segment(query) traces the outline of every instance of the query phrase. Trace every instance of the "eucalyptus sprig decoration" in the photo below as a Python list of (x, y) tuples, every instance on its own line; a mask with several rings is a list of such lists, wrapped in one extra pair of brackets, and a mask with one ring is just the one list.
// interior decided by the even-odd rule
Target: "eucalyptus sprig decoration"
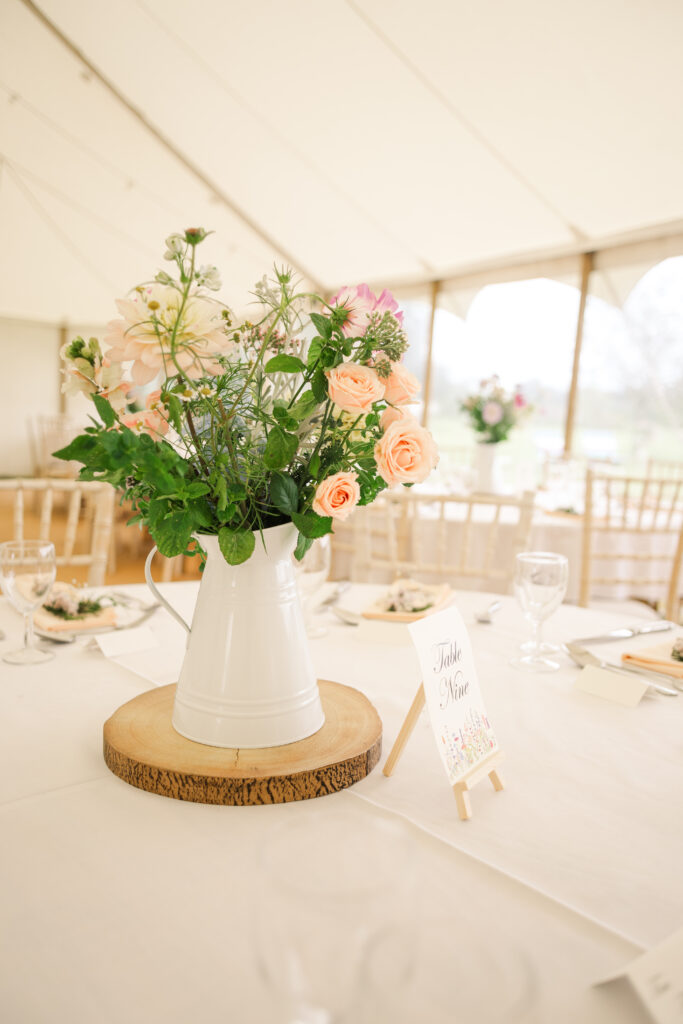
[[(222, 287), (216, 267), (197, 264), (197, 249), (208, 233), (198, 228), (168, 237), (164, 258), (174, 266), (117, 303), (120, 316), (109, 324), (103, 340), (77, 338), (63, 349), (65, 392), (90, 395), (99, 417), (56, 456), (84, 464), (79, 477), (109, 481), (134, 505), (133, 520), (145, 523), (162, 555), (186, 554), (192, 537), (214, 533), (227, 562), (238, 565), (252, 555), (258, 532), (291, 520), (298, 529), (297, 558), (301, 558), (315, 539), (332, 531), (334, 520), (344, 520), (357, 504), (368, 504), (387, 486), (420, 482), (439, 460), (432, 437), (404, 407), (415, 398), (420, 384), (400, 362), (408, 346), (397, 302), (386, 290), (377, 298), (366, 285), (342, 289), (329, 304), (302, 290), (291, 270), (277, 268), (254, 288), (258, 316), (241, 322), (211, 294)], [(151, 387), (140, 411), (126, 412), (138, 389)]]

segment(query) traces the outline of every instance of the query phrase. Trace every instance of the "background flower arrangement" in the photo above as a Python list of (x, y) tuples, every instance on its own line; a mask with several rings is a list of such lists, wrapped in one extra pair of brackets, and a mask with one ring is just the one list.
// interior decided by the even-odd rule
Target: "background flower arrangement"
[(480, 443), (494, 444), (506, 440), (513, 427), (517, 425), (522, 418), (529, 414), (532, 409), (519, 390), (508, 394), (500, 385), (498, 376), (494, 376), (480, 382), (480, 392), (469, 396), (462, 402), (461, 409), (468, 414), (471, 426), (480, 437)]
[[(217, 268), (197, 265), (197, 249), (207, 234), (200, 228), (169, 236), (164, 258), (175, 266), (173, 275), (164, 271), (117, 303), (121, 317), (109, 323), (103, 351), (97, 339), (77, 338), (63, 349), (65, 392), (85, 392), (94, 402), (100, 419), (55, 455), (83, 463), (80, 478), (107, 480), (132, 502), (136, 514), (131, 521), (145, 522), (160, 552), (169, 557), (186, 552), (194, 534), (217, 534), (222, 554), (231, 565), (247, 561), (255, 547), (255, 533), (290, 520), (298, 529), (297, 558), (301, 558), (314, 540), (332, 531), (333, 521), (345, 519), (356, 505), (369, 504), (387, 485), (420, 483), (439, 460), (431, 434), (404, 408), (419, 392), (418, 380), (399, 362), (408, 346), (397, 303), (386, 290), (377, 298), (366, 285), (342, 289), (329, 304), (298, 290), (290, 271), (278, 271), (255, 287), (260, 314), (252, 321), (235, 322), (232, 312), (209, 293), (221, 287)], [(160, 385), (147, 396), (143, 410), (126, 414), (135, 387)], [(307, 314), (305, 307), (319, 302), (323, 312)]]

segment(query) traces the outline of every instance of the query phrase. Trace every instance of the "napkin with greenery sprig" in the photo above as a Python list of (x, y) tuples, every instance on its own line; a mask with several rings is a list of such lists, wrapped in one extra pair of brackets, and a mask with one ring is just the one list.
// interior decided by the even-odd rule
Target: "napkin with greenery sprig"
[(669, 640), (632, 652), (625, 652), (622, 656), (622, 661), (627, 664), (683, 679), (683, 637), (679, 637), (674, 641)]

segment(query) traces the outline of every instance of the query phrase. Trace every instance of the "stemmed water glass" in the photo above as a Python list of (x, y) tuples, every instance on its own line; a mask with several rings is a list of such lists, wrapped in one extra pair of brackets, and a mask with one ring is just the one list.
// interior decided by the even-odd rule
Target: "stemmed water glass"
[(547, 656), (541, 637), (542, 624), (561, 604), (566, 593), (568, 577), (568, 562), (566, 557), (557, 553), (535, 552), (517, 554), (515, 564), (514, 589), (515, 595), (525, 617), (532, 625), (532, 646), (530, 652), (511, 661), (515, 667), (540, 672), (556, 671), (560, 666), (558, 662)]
[(322, 626), (316, 625), (313, 614), (313, 604), (315, 597), (327, 580), (331, 566), (331, 547), (329, 535), (316, 540), (300, 562), (295, 562), (297, 584), (301, 598), (307, 635), (314, 638), (325, 635), (326, 629)]
[(34, 664), (50, 660), (54, 655), (36, 648), (33, 621), (34, 611), (44, 603), (56, 576), (56, 560), (54, 544), (41, 540), (5, 541), (0, 546), (0, 584), (5, 595), (18, 612), (24, 615), (25, 623), (24, 648), (3, 655), (3, 660), (13, 664)]

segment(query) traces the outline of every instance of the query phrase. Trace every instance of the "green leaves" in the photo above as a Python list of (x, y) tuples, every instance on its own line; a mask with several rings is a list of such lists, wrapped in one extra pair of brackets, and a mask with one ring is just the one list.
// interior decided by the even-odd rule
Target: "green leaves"
[(318, 405), (318, 401), (315, 396), (312, 390), (307, 390), (301, 395), (289, 410), (290, 415), (298, 422), (302, 421), (312, 414)]
[(299, 373), (304, 371), (306, 367), (302, 360), (292, 355), (280, 354), (270, 359), (266, 364), (264, 368), (266, 373), (282, 372), (285, 373)]
[(307, 364), (310, 369), (316, 364), (320, 357), (324, 344), (324, 339), (320, 337), (314, 337), (309, 346), (307, 357)]
[(321, 367), (317, 367), (311, 379), (311, 390), (317, 401), (321, 403), (327, 400), (328, 394), (328, 382), (324, 371)]
[(273, 415), (280, 425), (285, 431), (293, 431), (297, 429), (298, 421), (293, 417), (285, 406), (281, 405), (276, 405), (273, 410)]
[(292, 515), (292, 520), (301, 534), (305, 537), (311, 539), (316, 539), (332, 532), (332, 521), (331, 517), (321, 517), (311, 510), (300, 514), (296, 513)]
[(282, 513), (291, 517), (297, 512), (299, 499), (298, 489), (296, 483), (290, 476), (279, 473), (274, 473), (271, 482), (270, 496), (273, 504)]
[(312, 313), (310, 318), (316, 329), (318, 331), (322, 338), (328, 341), (331, 339), (333, 327), (331, 321), (326, 316), (316, 313)]
[(65, 461), (72, 461), (87, 462), (98, 446), (98, 438), (90, 434), (85, 435), (78, 435), (65, 447), (53, 453), (54, 456)]
[(171, 510), (168, 502), (164, 499), (155, 498), (149, 502), (148, 520), (150, 532), (161, 554), (167, 557), (173, 557), (183, 553), (187, 548), (191, 539), (194, 525), (194, 519), (189, 509), (179, 509)]
[(116, 423), (117, 419), (116, 415), (111, 405), (105, 398), (98, 394), (93, 394), (92, 398), (98, 413), (106, 428), (110, 428)]
[(301, 561), (314, 542), (312, 538), (308, 538), (299, 532), (294, 554), (296, 560)]
[(227, 562), (232, 565), (238, 565), (248, 560), (253, 552), (255, 545), (255, 537), (253, 532), (246, 530), (234, 530), (224, 527), (219, 530), (218, 536), (219, 546), (222, 553)]
[(285, 432), (281, 427), (275, 426), (270, 431), (263, 454), (263, 464), (268, 469), (276, 470), (286, 467), (291, 461), (298, 450), (298, 439), (296, 435)]
[(169, 413), (169, 419), (176, 432), (180, 434), (182, 429), (182, 404), (176, 395), (169, 393), (166, 398), (166, 403)]

